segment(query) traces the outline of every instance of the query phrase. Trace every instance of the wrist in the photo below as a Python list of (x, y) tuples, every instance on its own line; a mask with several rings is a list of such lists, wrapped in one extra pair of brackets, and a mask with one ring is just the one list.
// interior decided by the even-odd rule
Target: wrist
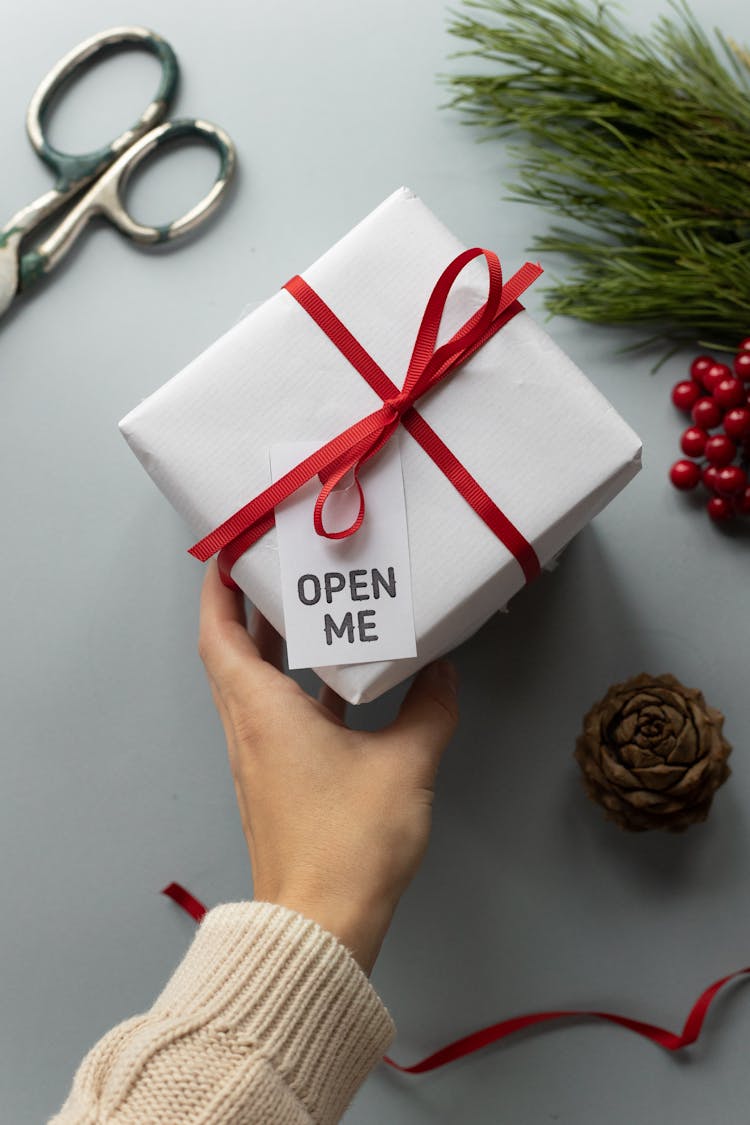
[(268, 896), (256, 894), (257, 898), (283, 906), (309, 919), (334, 936), (350, 953), (366, 975), (370, 975), (394, 913), (395, 905), (382, 902), (359, 903), (337, 896), (318, 897), (301, 892), (290, 891)]

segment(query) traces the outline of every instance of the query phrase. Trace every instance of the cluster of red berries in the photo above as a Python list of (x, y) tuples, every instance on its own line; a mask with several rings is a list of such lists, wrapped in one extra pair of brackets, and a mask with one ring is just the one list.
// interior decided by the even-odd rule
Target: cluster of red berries
[(670, 469), (670, 480), (679, 490), (692, 490), (701, 482), (711, 495), (707, 507), (709, 515), (715, 521), (724, 522), (739, 514), (750, 515), (750, 336), (742, 341), (733, 362), (733, 369), (707, 355), (698, 356), (690, 366), (691, 380), (677, 383), (672, 390), (672, 402), (681, 410), (691, 415), (694, 424), (682, 433), (681, 448), (688, 458), (677, 461)]

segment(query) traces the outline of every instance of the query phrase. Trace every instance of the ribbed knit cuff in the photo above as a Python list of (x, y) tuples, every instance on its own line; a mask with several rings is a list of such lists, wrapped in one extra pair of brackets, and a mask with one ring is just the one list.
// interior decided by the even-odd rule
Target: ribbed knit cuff
[(394, 1023), (360, 967), (341, 943), (317, 924), (284, 907), (268, 903), (252, 902), (221, 905), (207, 913), (187, 954), (152, 1009), (153, 1013), (203, 1017), (206, 1025), (231, 1030), (235, 1037), (264, 1054), (317, 1123), (337, 1122), (356, 1091), (395, 1037)]

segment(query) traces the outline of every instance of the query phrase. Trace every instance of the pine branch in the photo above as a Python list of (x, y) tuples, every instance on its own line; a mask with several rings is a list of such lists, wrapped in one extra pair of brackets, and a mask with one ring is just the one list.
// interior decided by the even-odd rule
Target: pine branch
[(549, 310), (591, 321), (626, 323), (654, 322), (670, 338), (695, 340), (706, 336), (732, 346), (750, 330), (750, 53), (717, 31), (714, 45), (683, 3), (673, 3), (674, 17), (661, 16), (647, 36), (630, 33), (608, 5), (590, 0), (468, 0), (449, 30), (472, 45), (461, 57), (482, 60), (479, 72), (450, 76), (456, 106), (488, 136), (517, 135), (518, 182), (512, 186), (513, 199), (542, 205), (572, 226), (557, 226), (533, 242), (536, 253), (564, 253), (572, 262), (571, 276), (546, 293)]

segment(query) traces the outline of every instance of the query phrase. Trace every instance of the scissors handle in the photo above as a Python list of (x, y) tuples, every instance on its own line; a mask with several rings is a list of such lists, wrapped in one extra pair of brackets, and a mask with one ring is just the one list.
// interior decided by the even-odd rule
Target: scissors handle
[[(21, 288), (26, 288), (42, 274), (49, 273), (66, 253), (90, 218), (98, 214), (107, 218), (125, 235), (138, 243), (153, 244), (171, 241), (193, 230), (215, 210), (232, 177), (236, 159), (233, 142), (222, 128), (201, 120), (179, 119), (159, 125), (130, 146), (93, 184), (49, 236), (32, 251), (22, 256), (20, 267)], [(162, 226), (151, 226), (139, 223), (127, 212), (122, 200), (122, 194), (129, 178), (137, 167), (157, 149), (168, 143), (186, 137), (203, 138), (218, 151), (220, 164), (216, 180), (206, 195), (180, 218)]]
[[(41, 82), (32, 98), (27, 113), (26, 127), (31, 143), (39, 155), (57, 176), (56, 189), (66, 195), (82, 186), (164, 118), (175, 91), (178, 78), (177, 59), (170, 45), (153, 31), (140, 27), (116, 27), (97, 34), (82, 42), (59, 61)], [(44, 127), (46, 116), (52, 101), (75, 72), (82, 69), (98, 54), (131, 46), (139, 46), (155, 54), (162, 66), (160, 83), (156, 93), (134, 125), (121, 134), (109, 144), (86, 154), (66, 154), (53, 147), (45, 135)]]

